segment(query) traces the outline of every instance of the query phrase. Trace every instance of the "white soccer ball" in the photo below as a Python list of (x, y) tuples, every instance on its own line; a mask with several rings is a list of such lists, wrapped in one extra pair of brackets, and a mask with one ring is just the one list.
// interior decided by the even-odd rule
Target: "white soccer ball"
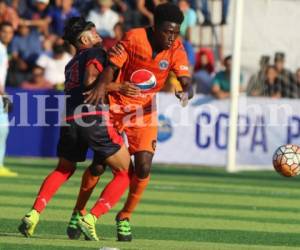
[(288, 144), (280, 146), (274, 153), (273, 158), (273, 165), (276, 171), (282, 175), (288, 177), (292, 177), (298, 175), (300, 172), (300, 147), (296, 145)]

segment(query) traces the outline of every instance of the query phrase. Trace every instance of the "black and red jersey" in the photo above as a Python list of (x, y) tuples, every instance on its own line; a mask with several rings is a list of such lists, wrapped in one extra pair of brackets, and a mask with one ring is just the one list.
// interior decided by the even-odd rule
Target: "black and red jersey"
[[(80, 50), (65, 67), (65, 89), (64, 89), (66, 96), (66, 108), (67, 116), (73, 116), (75, 110), (78, 112), (77, 108), (84, 104), (84, 98), (83, 93), (88, 90), (84, 84), (84, 78), (86, 69), (89, 65), (94, 64), (100, 73), (102, 72), (107, 63), (107, 56), (105, 51), (101, 48), (91, 48), (89, 49)], [(84, 107), (81, 110), (81, 112), (87, 112)]]

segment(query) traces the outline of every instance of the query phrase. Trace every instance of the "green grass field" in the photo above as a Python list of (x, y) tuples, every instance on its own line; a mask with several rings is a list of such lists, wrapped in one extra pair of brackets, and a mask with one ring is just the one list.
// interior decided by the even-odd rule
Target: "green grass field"
[[(203, 250), (218, 249), (238, 250), (247, 249), (279, 250), (286, 249), (300, 249), (300, 186), (299, 179), (284, 178), (273, 172), (246, 172), (235, 174), (228, 174), (219, 169), (197, 168), (180, 168), (172, 166), (162, 166), (154, 165), (152, 179), (141, 203), (132, 219), (134, 241), (130, 243), (118, 243), (115, 239), (114, 217), (121, 205), (120, 203), (108, 214), (99, 220), (97, 227), (98, 234), (104, 239), (100, 242), (87, 242), (82, 239), (74, 241), (68, 240), (65, 231), (79, 187), (81, 175), (84, 169), (82, 165), (65, 186), (61, 188), (42, 215), (34, 237), (29, 239), (23, 237), (16, 231), (21, 218), (30, 208), (43, 178), (55, 166), (56, 160), (38, 159), (15, 159), (11, 158), (7, 160), (7, 165), (19, 173), (19, 178), (0, 178), (0, 250), (15, 249), (29, 250), (44, 249), (54, 250), (61, 249), (98, 249), (102, 247), (116, 247), (120, 249), (161, 249), (165, 250), (174, 249), (186, 250), (199, 249)], [(98, 196), (104, 185), (112, 175), (107, 171), (94, 193), (88, 207), (90, 207)]]

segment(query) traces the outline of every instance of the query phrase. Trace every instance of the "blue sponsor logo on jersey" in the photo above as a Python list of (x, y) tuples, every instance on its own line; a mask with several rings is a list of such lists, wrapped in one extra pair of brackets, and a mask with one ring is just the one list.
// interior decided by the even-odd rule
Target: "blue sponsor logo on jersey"
[(166, 70), (168, 68), (169, 64), (170, 63), (166, 60), (161, 60), (159, 63), (159, 68), (162, 70)]
[(164, 115), (160, 114), (158, 118), (159, 122), (158, 133), (158, 142), (164, 142), (168, 140), (172, 137), (173, 133), (173, 129), (172, 124), (170, 119)]

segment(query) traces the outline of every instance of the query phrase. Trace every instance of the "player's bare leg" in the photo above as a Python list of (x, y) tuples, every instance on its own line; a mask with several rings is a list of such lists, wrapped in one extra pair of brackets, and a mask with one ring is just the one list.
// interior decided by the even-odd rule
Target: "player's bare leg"
[(139, 203), (142, 197), (143, 193), (147, 186), (149, 182), (150, 178), (150, 173), (152, 162), (153, 157), (153, 153), (145, 151), (141, 151), (143, 152), (138, 152), (134, 154), (135, 166), (134, 171), (132, 171), (130, 182), (130, 187), (127, 199), (123, 208), (118, 214), (116, 218), (117, 230), (117, 237), (119, 241), (131, 241), (132, 237), (131, 228), (129, 222), (132, 214)]
[(85, 206), (91, 195), (95, 187), (99, 180), (101, 175), (105, 172), (106, 167), (101, 164), (97, 164), (94, 160), (91, 165), (86, 169), (83, 175), (80, 191), (79, 189), (79, 195), (82, 199), (77, 199), (76, 205), (75, 206), (74, 211), (79, 211), (82, 215), (86, 215), (86, 211)]
[(114, 176), (111, 182), (107, 184), (107, 185), (101, 194), (98, 200), (88, 214), (78, 221), (78, 225), (85, 236), (87, 240), (99, 240), (95, 229), (95, 225), (98, 218), (102, 215), (108, 212), (118, 201), (129, 186), (129, 178), (128, 171), (130, 163), (130, 156), (127, 150), (126, 146), (123, 145), (119, 151), (105, 160), (105, 164), (108, 164), (111, 168)]

